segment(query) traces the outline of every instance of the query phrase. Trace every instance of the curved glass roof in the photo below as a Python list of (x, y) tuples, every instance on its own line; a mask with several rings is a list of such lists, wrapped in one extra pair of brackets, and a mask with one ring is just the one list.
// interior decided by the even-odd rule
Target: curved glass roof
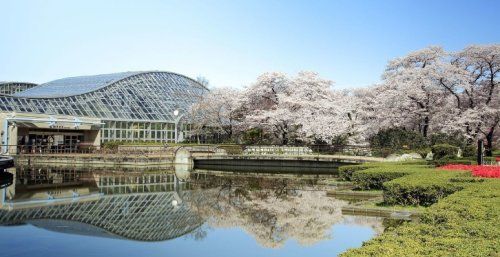
[(192, 104), (199, 100), (208, 89), (194, 80), (182, 75), (170, 72), (153, 71), (151, 72), (130, 72), (63, 79), (51, 82), (11, 95), (0, 95), (0, 111), (24, 113), (35, 113), (99, 118), (105, 120), (173, 122), (177, 119), (174, 114), (174, 110), (181, 110), (186, 112)]
[(21, 97), (62, 97), (82, 94), (93, 91), (117, 81), (118, 81), (127, 77), (139, 74), (144, 72), (124, 72), (120, 73), (104, 74), (99, 75), (81, 76), (65, 78), (48, 82), (24, 91), (14, 94), (14, 96)]
[(8, 81), (4, 81), (0, 82), (0, 94), (6, 95), (10, 95), (18, 93), (34, 87), (38, 86), (37, 84), (25, 82), (16, 82), (12, 81), (6, 82)]

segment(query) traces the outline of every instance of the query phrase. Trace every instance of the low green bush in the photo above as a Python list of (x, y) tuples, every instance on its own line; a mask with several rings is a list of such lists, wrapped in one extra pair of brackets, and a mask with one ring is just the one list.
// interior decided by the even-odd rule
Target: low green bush
[(394, 228), (389, 228), (382, 234), (363, 244), (362, 248), (352, 249), (342, 254), (341, 257), (396, 256), (416, 256), (475, 257), (499, 256), (500, 250), (500, 229), (498, 225), (500, 218), (500, 179), (485, 179), (480, 183), (470, 183), (465, 185), (463, 190), (454, 193), (442, 199), (437, 203), (426, 209), (422, 215), (419, 222), (408, 222)]
[(432, 151), (434, 155), (433, 156), (434, 160), (438, 160), (444, 158), (452, 158), (456, 157), (459, 148), (455, 146), (447, 144), (438, 144), (432, 146)]
[(448, 181), (458, 183), (472, 183), (483, 182), (486, 180), (483, 178), (473, 177), (467, 176), (461, 177), (463, 176), (459, 176), (457, 177), (452, 178)]
[(339, 176), (340, 180), (346, 181), (350, 181), (352, 180), (352, 176), (355, 171), (367, 169), (371, 167), (373, 166), (371, 166), (366, 164), (362, 164), (360, 165), (348, 165), (339, 167)]
[(417, 153), (424, 159), (426, 158), (428, 153), (432, 151), (431, 148), (424, 148), (420, 149), (416, 149), (413, 151)]
[(477, 147), (474, 145), (467, 145), (463, 147), (462, 152), (463, 150), (462, 155), (464, 157), (475, 157), (477, 154)]
[(442, 166), (449, 164), (459, 164), (470, 165), (477, 164), (476, 161), (469, 158), (459, 158), (453, 157), (455, 158), (443, 158), (435, 160), (430, 161), (429, 163), (437, 167)]
[(427, 143), (425, 138), (421, 134), (414, 131), (403, 129), (405, 128), (389, 128), (391, 129), (381, 130), (376, 134), (369, 139), (371, 147), (377, 149), (389, 149), (393, 152), (404, 149), (421, 149), (427, 147)]
[(352, 175), (352, 181), (354, 182), (357, 189), (366, 190), (371, 190), (382, 189), (384, 182), (386, 182), (406, 175), (410, 172), (406, 172), (402, 169), (398, 170), (399, 169), (391, 169), (383, 167), (379, 167), (375, 168), (372, 168), (355, 172)]
[(496, 163), (496, 158), (494, 157), (483, 157), (484, 162), (487, 164)]
[(384, 203), (392, 205), (404, 205), (425, 206), (429, 206), (448, 195), (462, 189), (461, 183), (454, 183), (450, 180), (471, 173), (467, 172), (450, 172), (425, 168), (413, 171), (410, 175), (387, 182), (383, 184), (384, 192)]
[(443, 133), (434, 133), (429, 137), (429, 141), (430, 145), (447, 144), (455, 146), (460, 148), (464, 148), (467, 144), (467, 138), (466, 138), (462, 135), (458, 133), (457, 134)]
[(352, 181), (352, 177), (354, 172), (371, 168), (381, 167), (385, 167), (387, 171), (394, 169), (405, 169), (410, 166), (428, 166), (428, 163), (424, 160), (413, 160), (415, 161), (397, 162), (388, 162), (370, 163), (366, 163), (354, 165), (348, 165), (339, 167), (339, 179), (346, 181)]

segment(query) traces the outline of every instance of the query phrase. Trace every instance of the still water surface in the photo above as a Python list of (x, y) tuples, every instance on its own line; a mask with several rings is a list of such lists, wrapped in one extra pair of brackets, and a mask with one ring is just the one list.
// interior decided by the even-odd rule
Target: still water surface
[(1, 256), (211, 256), (334, 256), (359, 245), (383, 231), (382, 218), (342, 215), (341, 208), (349, 202), (326, 196), (326, 191), (333, 188), (319, 182), (328, 177), (324, 175), (281, 175), (207, 171), (175, 172), (175, 167), (139, 169), (33, 167), (20, 166), (7, 170), (15, 175), (14, 183), (0, 192), (0, 246)]

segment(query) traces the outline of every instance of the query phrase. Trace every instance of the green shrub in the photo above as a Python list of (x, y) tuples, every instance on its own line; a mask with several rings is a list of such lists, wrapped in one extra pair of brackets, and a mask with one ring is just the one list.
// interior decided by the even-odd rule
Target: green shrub
[(402, 170), (390, 170), (383, 168), (373, 168), (371, 169), (364, 170), (358, 171), (353, 173), (352, 177), (352, 181), (354, 182), (357, 189), (367, 190), (382, 189), (383, 187), (383, 183), (403, 176), (409, 173)]
[(463, 149), (467, 144), (467, 140), (463, 135), (459, 134), (458, 134), (437, 133), (433, 134), (429, 137), (430, 145), (447, 144), (455, 146)]
[(384, 157), (399, 150), (408, 149), (422, 149), (427, 147), (426, 139), (421, 135), (417, 132), (405, 130), (404, 128), (393, 128), (389, 129), (380, 131), (369, 139), (371, 147), (374, 149), (374, 152), (382, 154)]
[(485, 164), (489, 164), (496, 163), (496, 158), (494, 157), (489, 157), (485, 156), (484, 158), (483, 156), (483, 159), (485, 163)]
[(441, 166), (443, 166), (449, 164), (458, 164), (471, 165), (476, 164), (476, 161), (473, 160), (468, 158), (459, 158), (453, 157), (455, 158), (450, 158), (446, 157), (441, 159), (435, 160), (430, 161), (429, 163), (434, 165), (438, 167)]
[(417, 153), (424, 159), (426, 158), (428, 153), (432, 151), (431, 148), (424, 148), (420, 149), (416, 149), (413, 151)]
[(485, 180), (484, 178), (472, 177), (454, 177), (449, 180), (450, 182), (461, 183), (471, 183), (484, 182)]
[(356, 171), (367, 169), (372, 166), (364, 164), (360, 165), (352, 165), (340, 166), (339, 169), (339, 176), (340, 180), (347, 181), (351, 181), (353, 173)]
[(428, 166), (426, 160), (413, 160), (415, 161), (397, 162), (390, 162), (370, 163), (366, 163), (355, 165), (348, 165), (339, 167), (339, 179), (346, 181), (352, 181), (353, 174), (357, 171), (366, 170), (370, 168), (385, 168), (386, 171), (393, 171), (393, 169), (410, 169), (409, 166)]
[(473, 145), (467, 145), (463, 147), (463, 151), (462, 156), (465, 157), (473, 157), (477, 156), (477, 147)]
[(252, 128), (243, 132), (242, 138), (244, 144), (257, 144), (262, 142), (263, 136), (264, 133), (262, 129), (256, 128)]
[(464, 174), (468, 174), (468, 172), (451, 172), (438, 170), (422, 169), (418, 171), (415, 171), (410, 175), (384, 183), (384, 203), (392, 205), (398, 204), (399, 205), (429, 206), (435, 203), (442, 198), (463, 188), (459, 184), (451, 182), (450, 180)]
[(452, 158), (456, 157), (459, 148), (458, 147), (447, 144), (438, 144), (432, 146), (433, 157), (436, 161), (437, 160), (444, 158)]
[(380, 157), (385, 158), (397, 151), (397, 150), (386, 148), (372, 148), (372, 155), (376, 157)]
[(339, 177), (344, 180), (353, 181), (357, 189), (367, 190), (372, 189), (382, 189), (382, 184), (387, 181), (403, 176), (410, 173), (415, 169), (429, 167), (426, 161), (422, 160), (414, 160), (416, 161), (398, 162), (366, 163), (361, 165), (353, 166), (345, 166), (339, 168)]
[(500, 245), (498, 241), (500, 237), (500, 230), (498, 226), (500, 211), (500, 179), (486, 179), (481, 183), (469, 183), (461, 190), (442, 199), (437, 203), (426, 209), (418, 222), (409, 222), (385, 231), (382, 235), (378, 236), (363, 244), (362, 248), (352, 249), (342, 254), (341, 257), (387, 256), (437, 256), (470, 257), (499, 256), (500, 250)]

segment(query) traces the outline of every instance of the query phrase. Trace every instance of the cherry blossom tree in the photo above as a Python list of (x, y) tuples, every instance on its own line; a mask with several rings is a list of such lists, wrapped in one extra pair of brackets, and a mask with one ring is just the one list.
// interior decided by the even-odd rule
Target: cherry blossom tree
[(203, 129), (208, 128), (217, 133), (223, 134), (230, 138), (233, 136), (235, 129), (240, 123), (239, 118), (239, 109), (241, 106), (241, 92), (231, 88), (215, 88), (208, 93), (199, 101), (191, 107), (190, 115), (194, 125), (193, 129), (195, 133), (203, 133)]
[(265, 130), (272, 132), (281, 144), (288, 144), (292, 136), (301, 140), (310, 142), (318, 139), (329, 141), (333, 138), (346, 132), (349, 128), (349, 116), (344, 108), (346, 92), (334, 92), (331, 88), (334, 82), (319, 77), (317, 73), (304, 71), (299, 73), (294, 77), (290, 77), (282, 73), (266, 73), (259, 77), (256, 83), (247, 89), (245, 105), (249, 111), (246, 117), (247, 126), (259, 126)]
[(406, 56), (401, 58), (397, 58), (389, 62), (388, 66), (383, 76), (384, 80), (384, 84), (381, 96), (382, 110), (386, 109), (387, 118), (386, 122), (411, 129), (417, 129), (425, 138), (429, 133), (429, 129), (435, 126), (439, 126), (440, 121), (432, 118), (440, 111), (443, 104), (449, 101), (449, 97), (442, 89), (440, 82), (447, 70), (451, 69), (450, 65), (442, 59), (447, 55), (441, 47), (430, 47), (425, 49), (413, 52)]
[(425, 138), (434, 133), (460, 133), (469, 139), (470, 144), (476, 139), (486, 139), (487, 149), (491, 149), (500, 123), (499, 75), (500, 71), (500, 45), (473, 45), (454, 53), (447, 52), (441, 47), (433, 46), (412, 52), (407, 55), (390, 61), (382, 77), (382, 83), (373, 86), (348, 90), (334, 90), (332, 81), (322, 78), (315, 72), (301, 72), (293, 76), (278, 72), (265, 73), (258, 77), (257, 81), (241, 92), (230, 89), (216, 89), (209, 93), (192, 109), (199, 127), (211, 127), (224, 134), (231, 136), (237, 131), (253, 128), (258, 128), (268, 135), (273, 135), (275, 143), (288, 144), (296, 139), (305, 142), (314, 142), (318, 140), (329, 142), (339, 137), (348, 138), (350, 143), (362, 143), (380, 130), (397, 127), (420, 132)]
[(339, 137), (351, 137), (357, 133), (355, 124), (359, 121), (357, 118), (357, 108), (360, 104), (354, 96), (348, 91), (344, 91), (334, 90), (332, 81), (320, 78), (318, 74), (313, 72), (300, 72), (292, 81), (293, 89), (283, 100), (294, 115), (294, 120), (298, 127), (303, 140), (311, 142), (318, 140), (329, 142)]
[(471, 138), (476, 138), (480, 135), (486, 139), (488, 153), (490, 156), (495, 133), (498, 128), (500, 121), (500, 102), (499, 81), (498, 76), (500, 72), (500, 44), (482, 46), (474, 45), (467, 47), (463, 50), (452, 55), (452, 63), (456, 69), (466, 74), (467, 81), (459, 87), (454, 87), (448, 86), (450, 92), (457, 100), (458, 107), (460, 111), (456, 122), (462, 126), (465, 130), (466, 135)]
[[(395, 126), (404, 127), (410, 129), (418, 129), (424, 137), (431, 133), (440, 132), (450, 133), (455, 132), (460, 132), (470, 139), (485, 138), (487, 142), (487, 148), (491, 149), (494, 134), (500, 120), (499, 110), (498, 75), (499, 71), (500, 45), (488, 45), (486, 46), (470, 46), (456, 53), (447, 53), (440, 47), (431, 47), (411, 53), (404, 57), (395, 59), (390, 62), (383, 77), (383, 85), (375, 87), (371, 90), (377, 91), (377, 95), (372, 102), (373, 114), (380, 128)], [(377, 117), (377, 113), (383, 115)]]
[(277, 72), (265, 73), (258, 77), (256, 82), (246, 89), (243, 94), (243, 103), (242, 110), (245, 114), (244, 125), (248, 128), (258, 127), (274, 135), (275, 138), (278, 139), (280, 144), (288, 144), (290, 139), (290, 135), (294, 130), (293, 121), (293, 116), (288, 108), (283, 102), (283, 97), (287, 95), (290, 91), (290, 81), (286, 74)]

